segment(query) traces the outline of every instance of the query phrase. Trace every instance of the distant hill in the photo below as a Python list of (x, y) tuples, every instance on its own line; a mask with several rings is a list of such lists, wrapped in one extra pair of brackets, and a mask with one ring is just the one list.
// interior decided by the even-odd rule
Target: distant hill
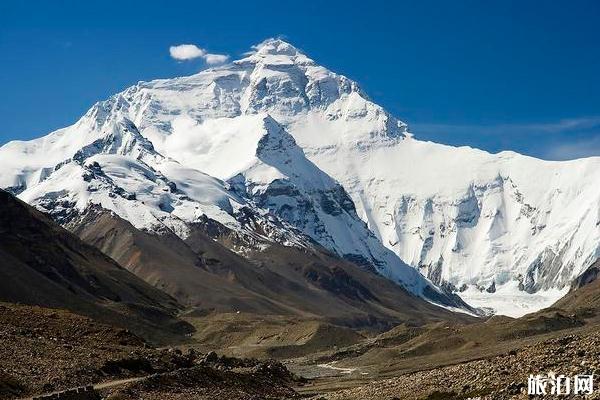
[(97, 249), (85, 243), (41, 213), (7, 192), (0, 190), (0, 301), (65, 309), (94, 318), (99, 321), (131, 329), (141, 335), (155, 340), (172, 339), (190, 330), (190, 327), (176, 319), (175, 315), (180, 307), (176, 300), (138, 278)]
[[(182, 304), (201, 313), (214, 311), (296, 316), (309, 319), (318, 319), (344, 326), (381, 329), (403, 322), (424, 323), (442, 320), (473, 320), (470, 316), (440, 308), (414, 295), (387, 279), (317, 248), (303, 249), (270, 243), (255, 251), (246, 251), (243, 257), (228, 249), (236, 247), (236, 234), (212, 220), (208, 225), (195, 224), (185, 240), (170, 232), (160, 234), (139, 230), (115, 214), (96, 208), (76, 222), (71, 223), (70, 228), (85, 241), (97, 247), (141, 278), (174, 297)], [(457, 298), (457, 306), (468, 307)]]

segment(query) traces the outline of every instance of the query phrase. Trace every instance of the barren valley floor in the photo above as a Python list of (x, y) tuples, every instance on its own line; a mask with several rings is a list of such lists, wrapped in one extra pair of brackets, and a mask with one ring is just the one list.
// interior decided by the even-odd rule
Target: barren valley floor
[(526, 320), (497, 317), (474, 323), (438, 323), (427, 326), (400, 326), (383, 333), (361, 332), (316, 321), (306, 321), (273, 316), (246, 315), (242, 313), (214, 314), (188, 319), (197, 330), (185, 343), (158, 349), (127, 331), (106, 326), (64, 311), (4, 304), (1, 312), (2, 368), (0, 391), (2, 398), (16, 399), (94, 383), (102, 397), (108, 399), (210, 399), (217, 395), (239, 400), (308, 398), (317, 399), (457, 399), (478, 398), (501, 399), (524, 398), (529, 374), (553, 372), (568, 375), (600, 373), (600, 336), (594, 314), (569, 314), (564, 310), (548, 310), (529, 316)]

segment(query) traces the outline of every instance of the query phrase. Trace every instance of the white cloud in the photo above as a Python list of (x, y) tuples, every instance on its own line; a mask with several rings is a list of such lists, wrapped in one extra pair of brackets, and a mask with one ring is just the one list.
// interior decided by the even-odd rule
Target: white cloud
[(206, 52), (202, 49), (192, 44), (181, 44), (183, 45), (171, 46), (169, 49), (170, 54), (174, 59), (182, 61), (185, 60), (189, 60), (205, 56)]
[(566, 160), (594, 156), (600, 156), (600, 116), (588, 116), (590, 117), (575, 118), (536, 123), (494, 124), (484, 125), (472, 124), (440, 124), (418, 123), (410, 124), (411, 131), (418, 138), (423, 138), (453, 145), (461, 145), (468, 144), (476, 147), (489, 145), (493, 147), (492, 151), (513, 150), (550, 160)]
[(164, 143), (166, 149), (170, 152), (185, 153), (205, 154), (211, 149), (211, 135), (206, 130), (202, 124), (200, 124), (188, 116), (179, 116), (172, 121), (172, 133), (168, 135)]
[(201, 58), (208, 64), (211, 65), (220, 64), (225, 62), (229, 59), (229, 55), (207, 53), (205, 50), (193, 44), (180, 44), (182, 45), (171, 46), (169, 50), (171, 57), (179, 61), (186, 61), (194, 59)]
[(569, 160), (587, 157), (600, 156), (600, 133), (599, 136), (590, 138), (579, 139), (568, 142), (559, 143), (549, 148), (546, 152), (544, 158), (552, 160)]
[(466, 125), (456, 124), (414, 123), (410, 124), (413, 131), (418, 135), (419, 131), (428, 133), (488, 135), (492, 136), (499, 135), (519, 135), (523, 134), (534, 135), (561, 134), (570, 132), (583, 131), (600, 127), (600, 116), (591, 116), (593, 117), (574, 118), (548, 122), (523, 124), (498, 124), (490, 125), (464, 124)]
[(229, 55), (215, 54), (205, 54), (204, 58), (207, 64), (211, 65), (220, 64), (225, 62), (229, 59)]

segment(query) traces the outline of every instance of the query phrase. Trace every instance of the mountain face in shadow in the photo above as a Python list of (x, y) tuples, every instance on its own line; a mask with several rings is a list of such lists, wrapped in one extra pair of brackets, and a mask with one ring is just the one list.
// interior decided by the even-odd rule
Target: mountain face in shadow
[(411, 294), (398, 285), (383, 277), (318, 248), (298, 248), (269, 243), (254, 251), (248, 251), (242, 256), (229, 250), (238, 246), (236, 233), (213, 221), (194, 225), (188, 237), (184, 240), (171, 233), (156, 234), (139, 230), (114, 214), (95, 208), (69, 226), (83, 240), (97, 247), (144, 280), (169, 294), (194, 312), (240, 312), (256, 314), (297, 316), (308, 319), (319, 319), (346, 326), (381, 329), (406, 321), (421, 323), (446, 319), (467, 321), (473, 319), (465, 314), (452, 312), (429, 303)]
[(172, 339), (190, 331), (190, 327), (174, 318), (180, 307), (176, 300), (140, 279), (94, 247), (89, 245), (30, 206), (4, 191), (0, 191), (0, 301), (66, 309), (110, 324), (128, 328), (141, 335), (155, 340)]

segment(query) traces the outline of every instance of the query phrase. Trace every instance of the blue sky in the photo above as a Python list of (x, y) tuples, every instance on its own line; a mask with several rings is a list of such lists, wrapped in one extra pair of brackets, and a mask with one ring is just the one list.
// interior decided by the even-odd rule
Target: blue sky
[(240, 2), (166, 1), (105, 1), (2, 1), (0, 9), (0, 142), (37, 137), (74, 122), (94, 103), (138, 81), (189, 74), (205, 67), (201, 59), (178, 63), (169, 56), (169, 46), (190, 42), (210, 51), (236, 57), (267, 37), (282, 36), (320, 63), (359, 82), (370, 96), (409, 125), (417, 138), (455, 145), (468, 145), (492, 151), (511, 150), (549, 159), (563, 159), (600, 154), (600, 1), (413, 1), (409, 2), (353, 1), (244, 1)]

